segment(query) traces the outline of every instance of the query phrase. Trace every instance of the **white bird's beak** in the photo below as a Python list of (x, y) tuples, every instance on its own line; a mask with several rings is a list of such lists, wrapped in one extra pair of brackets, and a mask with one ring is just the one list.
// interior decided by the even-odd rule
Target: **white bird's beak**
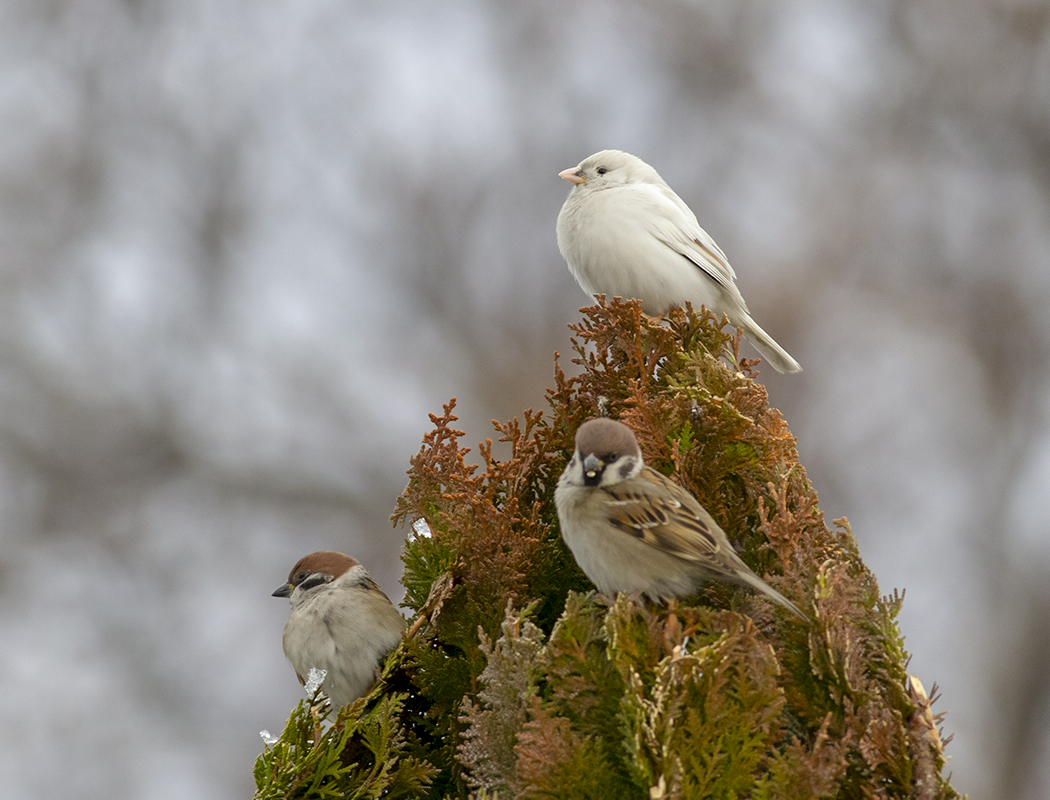
[(569, 168), (559, 173), (559, 176), (572, 184), (577, 185), (585, 182), (583, 171), (577, 168)]

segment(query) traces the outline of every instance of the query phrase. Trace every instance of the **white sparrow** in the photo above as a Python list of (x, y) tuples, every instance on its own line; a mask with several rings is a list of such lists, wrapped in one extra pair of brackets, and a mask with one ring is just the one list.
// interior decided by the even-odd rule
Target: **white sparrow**
[(300, 559), (291, 570), (287, 582), (273, 592), (274, 597), (290, 597), (291, 612), (283, 634), (283, 650), (303, 684), (312, 667), (327, 673), (321, 686), (335, 710), (365, 694), (380, 674), (383, 658), (399, 644), (405, 623), (399, 612), (359, 562), (341, 553), (320, 550)]
[(705, 579), (729, 581), (757, 589), (802, 618), (809, 620), (797, 607), (757, 576), (736, 554), (722, 529), (690, 493), (644, 463), (634, 432), (625, 424), (604, 417), (587, 421), (577, 429), (575, 453), (560, 478), (554, 495), (562, 537), (585, 574), (603, 594), (640, 592), (657, 602), (693, 593)]
[(616, 150), (605, 150), (558, 174), (574, 185), (556, 220), (558, 246), (573, 276), (586, 293), (641, 300), (645, 313), (659, 315), (689, 300), (696, 309), (702, 304), (717, 314), (725, 313), (733, 325), (740, 327), (757, 350), (780, 373), (800, 372), (801, 366), (753, 320), (735, 283), (735, 272), (714, 240), (700, 227), (694, 214), (651, 166), (635, 156)]

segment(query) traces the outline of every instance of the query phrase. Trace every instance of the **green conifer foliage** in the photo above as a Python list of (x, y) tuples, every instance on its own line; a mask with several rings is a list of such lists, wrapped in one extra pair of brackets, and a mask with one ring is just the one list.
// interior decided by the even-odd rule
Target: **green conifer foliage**
[[(586, 309), (573, 339), (580, 374), (568, 378), (556, 363), (548, 411), (495, 425), (497, 441), (480, 444), (478, 465), (469, 464), (450, 401), (412, 459), (408, 485), (395, 506), (395, 524), (426, 522), (430, 535), (412, 530), (404, 547), (406, 604), (417, 617), (371, 694), (346, 709), (326, 728), (314, 704), (297, 707), (278, 743), (267, 747), (255, 768), (260, 797), (601, 798), (958, 798), (943, 774), (943, 743), (925, 691), (906, 671), (907, 656), (896, 621), (903, 597), (881, 595), (876, 580), (862, 562), (845, 519), (827, 527), (787, 426), (755, 379), (754, 363), (738, 356), (739, 337), (724, 333), (709, 311), (674, 310), (661, 326), (642, 314), (639, 303), (614, 300)], [(598, 596), (560, 539), (552, 491), (572, 452), (574, 431), (584, 420), (601, 414), (622, 420), (635, 430), (647, 462), (691, 491), (720, 524), (750, 567), (807, 613), (810, 625), (757, 594), (730, 584), (712, 584), (665, 607), (626, 597)]]

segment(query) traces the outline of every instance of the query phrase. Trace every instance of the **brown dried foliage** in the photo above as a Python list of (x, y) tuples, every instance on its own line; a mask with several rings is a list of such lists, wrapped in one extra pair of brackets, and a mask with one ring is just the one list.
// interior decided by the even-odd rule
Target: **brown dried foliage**
[[(509, 445), (509, 459), (495, 459), (491, 439), (480, 445), (481, 467), (467, 464), (450, 402), (411, 463), (409, 484), (397, 503), (395, 522), (427, 521), (432, 537), (410, 537), (405, 549), (407, 603), (422, 614), (417, 634), (404, 646), (404, 668), (418, 695), (427, 698), (440, 741), (420, 742), (420, 754), (446, 771), (433, 796), (461, 796), (468, 786), (518, 797), (639, 796), (852, 797), (956, 797), (941, 775), (945, 755), (928, 699), (915, 693), (905, 669), (907, 658), (895, 619), (903, 597), (881, 597), (875, 578), (862, 562), (846, 522), (827, 527), (786, 424), (756, 380), (755, 363), (738, 357), (740, 338), (723, 332), (709, 311), (674, 310), (662, 326), (649, 320), (636, 302), (613, 301), (588, 308), (573, 330), (578, 376), (567, 377), (556, 362), (548, 415), (526, 411), (521, 422), (495, 423), (498, 441)], [(582, 421), (600, 414), (622, 420), (635, 430), (648, 463), (688, 488), (718, 521), (751, 567), (812, 617), (810, 627), (744, 588), (715, 584), (669, 608), (645, 608), (621, 598), (611, 609), (577, 593), (591, 588), (558, 536), (552, 489), (572, 450), (573, 434)], [(598, 769), (604, 781), (587, 778)]]

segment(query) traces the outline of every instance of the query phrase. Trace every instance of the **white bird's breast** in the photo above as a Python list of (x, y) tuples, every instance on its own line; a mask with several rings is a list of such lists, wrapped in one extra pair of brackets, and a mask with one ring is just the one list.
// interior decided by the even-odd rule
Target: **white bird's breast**
[[(641, 299), (645, 313), (660, 314), (689, 301), (698, 309), (701, 304), (721, 311), (724, 305), (720, 286), (698, 266), (657, 236), (656, 231), (674, 224), (683, 213), (654, 186), (634, 185), (597, 190), (589, 194), (571, 194), (558, 218), (557, 233), (559, 247), (575, 279), (586, 293)], [(695, 219), (679, 219), (682, 226), (695, 226)]]

